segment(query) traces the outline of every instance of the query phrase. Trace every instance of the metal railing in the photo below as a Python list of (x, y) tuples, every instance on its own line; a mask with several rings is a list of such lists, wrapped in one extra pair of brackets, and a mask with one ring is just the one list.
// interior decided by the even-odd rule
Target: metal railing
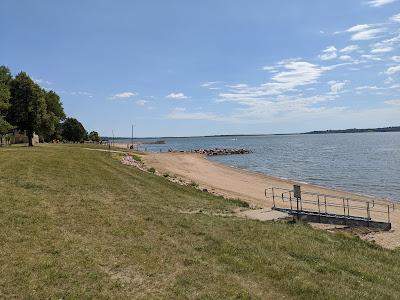
[[(395, 204), (388, 201), (369, 198), (358, 198), (342, 197), (334, 195), (322, 194), (304, 191), (301, 192), (301, 198), (294, 198), (294, 189), (287, 189), (276, 187), (265, 188), (265, 197), (273, 200), (273, 208), (287, 209), (291, 214), (306, 213), (315, 213), (322, 216), (333, 216), (343, 218), (362, 219), (368, 221), (382, 221), (390, 223), (390, 215), (395, 209)], [(279, 200), (280, 205), (277, 205)]]

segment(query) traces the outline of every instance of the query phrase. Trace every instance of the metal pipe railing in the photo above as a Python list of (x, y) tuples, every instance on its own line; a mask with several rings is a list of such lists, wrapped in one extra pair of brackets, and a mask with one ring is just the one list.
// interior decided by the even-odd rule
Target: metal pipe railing
[[(389, 203), (388, 201), (366, 198), (368, 199), (361, 199), (345, 197), (340, 197), (335, 195), (331, 195), (302, 191), (302, 197), (296, 200), (297, 204), (296, 211), (303, 211), (303, 204), (309, 206), (315, 207), (314, 212), (318, 211), (319, 215), (323, 214), (327, 215), (333, 213), (342, 216), (346, 218), (361, 217), (360, 215), (362, 211), (366, 212), (366, 217), (368, 221), (371, 220), (371, 215), (378, 218), (377, 214), (382, 214), (386, 215), (386, 219), (390, 224), (390, 213), (395, 211), (395, 203)], [(293, 200), (292, 196), (293, 190), (282, 188), (273, 187), (265, 189), (265, 197), (269, 199), (267, 191), (270, 190), (274, 209), (276, 206), (276, 199), (281, 199), (282, 203), (289, 202), (290, 210), (293, 213)], [(321, 212), (321, 204), (324, 208), (324, 212)], [(350, 210), (354, 213), (358, 214), (356, 215), (351, 215)], [(339, 213), (340, 209), (342, 209), (343, 213)], [(323, 201), (320, 200), (323, 196)], [(332, 207), (331, 211), (328, 210)], [(332, 211), (333, 208), (336, 211)]]

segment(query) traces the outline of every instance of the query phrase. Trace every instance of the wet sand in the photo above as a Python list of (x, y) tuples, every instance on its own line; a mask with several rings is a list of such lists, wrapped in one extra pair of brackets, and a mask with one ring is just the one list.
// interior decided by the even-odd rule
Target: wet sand
[[(273, 205), (272, 198), (265, 198), (265, 189), (269, 187), (276, 187), (288, 189), (292, 189), (294, 184), (300, 184), (303, 191), (315, 193), (332, 195), (344, 198), (363, 199), (372, 201), (372, 198), (352, 193), (310, 184), (298, 183), (294, 181), (282, 179), (260, 173), (239, 169), (208, 160), (203, 156), (198, 154), (184, 153), (148, 153), (142, 157), (146, 164), (151, 166), (160, 172), (178, 176), (195, 182), (209, 191), (231, 198), (239, 198), (244, 200), (255, 206), (262, 208), (271, 208)], [(374, 241), (378, 244), (386, 248), (395, 248), (400, 246), (400, 209), (396, 208), (390, 215), (390, 219), (392, 223), (392, 230), (388, 232), (379, 232), (369, 234), (366, 238)], [(377, 203), (387, 204), (391, 202), (375, 199)], [(385, 220), (386, 215), (383, 213), (379, 215), (380, 221)], [(341, 208), (337, 208), (339, 214)]]

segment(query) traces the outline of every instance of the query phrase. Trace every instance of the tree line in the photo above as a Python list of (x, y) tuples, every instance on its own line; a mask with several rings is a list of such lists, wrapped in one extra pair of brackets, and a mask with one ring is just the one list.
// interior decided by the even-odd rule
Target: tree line
[(27, 73), (21, 72), (14, 77), (6, 66), (0, 66), (0, 144), (2, 144), (4, 138), (9, 139), (12, 133), (16, 130), (27, 135), (29, 143), (29, 146), (33, 146), (33, 140), (34, 134), (39, 135), (40, 140), (46, 142), (50, 142), (54, 140), (76, 142), (82, 142), (88, 140), (98, 142), (100, 138), (97, 132), (93, 131), (88, 134), (83, 125), (76, 118), (67, 117), (64, 111), (60, 96), (52, 90), (48, 91), (44, 89), (31, 79)]

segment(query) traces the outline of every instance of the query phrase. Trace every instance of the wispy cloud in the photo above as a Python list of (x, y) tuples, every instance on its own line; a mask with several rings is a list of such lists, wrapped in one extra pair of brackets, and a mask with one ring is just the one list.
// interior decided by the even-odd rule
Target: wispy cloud
[(393, 75), (399, 72), (400, 72), (400, 65), (396, 65), (398, 66), (393, 66), (388, 68), (385, 73), (388, 75)]
[(263, 65), (262, 70), (267, 71), (272, 73), (277, 72), (277, 70), (275, 66), (264, 66)]
[(343, 55), (339, 57), (340, 60), (345, 61), (353, 61), (353, 58), (351, 56), (347, 55)]
[(391, 60), (393, 60), (395, 62), (400, 62), (400, 56), (393, 56), (392, 58), (391, 56)]
[(394, 99), (392, 100), (388, 100), (383, 103), (390, 105), (400, 106), (400, 99)]
[(180, 107), (176, 108), (171, 112), (169, 114), (167, 117), (170, 119), (179, 120), (218, 120), (218, 118), (214, 113), (204, 112), (190, 112), (185, 109), (187, 108), (178, 108)]
[(379, 7), (392, 3), (399, 1), (397, 0), (372, 0), (368, 1), (368, 4), (372, 7)]
[(167, 98), (177, 100), (184, 100), (190, 98), (183, 93), (181, 92), (173, 92), (169, 94), (165, 97)]
[(201, 87), (203, 87), (207, 88), (215, 86), (215, 85), (223, 83), (222, 81), (210, 81), (208, 82), (203, 82), (205, 83), (201, 84)]
[(52, 85), (53, 83), (47, 80), (42, 79), (38, 78), (33, 78), (32, 76), (32, 80), (36, 83), (40, 85), (43, 84), (48, 85)]
[(345, 86), (348, 82), (349, 81), (337, 81), (331, 80), (333, 81), (329, 81), (328, 84), (330, 88), (331, 93), (333, 94), (337, 94), (342, 91)]
[(140, 106), (144, 106), (149, 102), (147, 100), (141, 99), (134, 102), (136, 103), (136, 104)]
[(371, 25), (367, 24), (358, 24), (360, 25), (356, 25), (351, 27), (346, 30), (348, 32), (352, 32), (350, 33), (356, 32), (363, 31), (371, 28)]
[(134, 92), (127, 91), (125, 92), (117, 93), (111, 96), (110, 98), (113, 99), (125, 99), (133, 97), (138, 95), (138, 93)]
[(394, 49), (391, 47), (378, 47), (373, 49), (372, 48), (371, 53), (375, 54), (380, 53), (385, 53), (390, 52)]
[(394, 15), (389, 19), (392, 21), (398, 23), (400, 23), (400, 13), (399, 13), (395, 15)]
[[(370, 40), (373, 39), (378, 38), (380, 33), (384, 32), (386, 29), (382, 27), (382, 24), (358, 24), (347, 29), (344, 31), (352, 34), (351, 39), (351, 40), (356, 41)], [(336, 33), (341, 33), (340, 31)]]
[(330, 46), (323, 50), (321, 55), (319, 55), (320, 59), (323, 60), (329, 60), (333, 59), (337, 57), (337, 50), (334, 46)]
[(357, 45), (349, 45), (345, 47), (340, 50), (340, 52), (345, 54), (349, 54), (359, 49), (359, 46)]
[(368, 40), (375, 39), (379, 37), (378, 34), (383, 32), (385, 30), (381, 28), (372, 28), (374, 29), (361, 30), (352, 35), (351, 40), (356, 41)]
[(259, 101), (259, 99), (268, 96), (279, 95), (286, 92), (295, 91), (297, 87), (308, 85), (316, 82), (317, 80), (326, 69), (317, 65), (303, 61), (295, 61), (290, 60), (278, 63), (276, 66), (283, 69), (272, 76), (271, 81), (257, 86), (249, 86), (246, 84), (230, 85), (230, 90), (219, 94), (219, 102), (230, 101), (242, 103), (247, 103)]
[(89, 98), (93, 98), (93, 94), (89, 92), (85, 91), (61, 91), (60, 93), (68, 94), (74, 96), (85, 96)]

